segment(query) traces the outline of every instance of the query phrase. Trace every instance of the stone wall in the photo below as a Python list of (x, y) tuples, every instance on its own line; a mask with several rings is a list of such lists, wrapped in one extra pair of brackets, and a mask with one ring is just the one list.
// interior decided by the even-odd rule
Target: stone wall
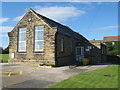
[[(9, 50), (10, 54), (9, 52), (10, 59), (9, 61), (10, 63), (15, 62), (22, 62), (27, 61), (31, 62), (35, 61), (41, 63), (50, 63), (55, 64), (55, 34), (57, 30), (57, 28), (51, 28), (45, 21), (40, 18), (39, 18), (30, 11), (22, 18), (22, 19), (14, 29), (9, 33), (8, 32), (10, 39), (10, 44), (9, 42), (10, 48)], [(42, 52), (36, 53), (38, 52), (34, 52), (34, 27), (37, 25), (44, 25), (44, 51)], [(27, 28), (26, 35), (26, 52), (22, 53), (20, 52), (18, 52), (18, 29), (21, 27), (25, 27)], [(11, 58), (11, 56), (14, 52), (14, 58)], [(32, 18), (32, 21), (28, 21), (29, 18)]]
[[(106, 51), (106, 45), (103, 44), (103, 43), (100, 42), (91, 42), (95, 47), (98, 48), (98, 49), (96, 49), (95, 51), (93, 51), (93, 56), (95, 54), (95, 56), (97, 56), (98, 57), (98, 59), (100, 59), (100, 60), (98, 60), (99, 62), (98, 63), (103, 63), (106, 62), (107, 59), (107, 51)], [(99, 49), (99, 50), (98, 50)]]
[[(80, 46), (84, 47), (84, 57), (89, 59), (90, 60), (90, 64), (94, 64), (102, 62), (101, 61), (101, 52), (99, 48), (88, 42), (85, 42), (85, 40), (82, 36), (81, 39), (81, 40), (76, 39), (62, 34), (57, 33), (56, 38), (56, 51), (55, 49), (56, 53), (56, 64), (61, 65), (65, 65), (76, 64), (80, 64), (80, 62), (77, 62), (76, 59), (76, 47), (82, 47)], [(61, 52), (61, 41), (62, 37), (64, 40), (64, 50), (65, 51)], [(86, 50), (88, 47), (89, 46), (93, 47), (89, 50), (91, 51), (86, 51)], [(80, 43), (79, 44), (79, 45), (76, 44)]]
[[(79, 41), (71, 37), (61, 34), (57, 33), (56, 38), (56, 63), (59, 65), (64, 65), (73, 64), (71, 63), (75, 62), (75, 57), (76, 51), (75, 53), (76, 47), (76, 42), (77, 42)], [(61, 39), (63, 39), (64, 45), (63, 52), (61, 52)]]

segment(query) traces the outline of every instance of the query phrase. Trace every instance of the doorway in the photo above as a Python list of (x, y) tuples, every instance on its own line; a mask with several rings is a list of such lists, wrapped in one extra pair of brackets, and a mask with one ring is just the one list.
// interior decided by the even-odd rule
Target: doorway
[(76, 61), (81, 62), (82, 62), (82, 60), (84, 57), (84, 47), (80, 46), (81, 47), (76, 47)]

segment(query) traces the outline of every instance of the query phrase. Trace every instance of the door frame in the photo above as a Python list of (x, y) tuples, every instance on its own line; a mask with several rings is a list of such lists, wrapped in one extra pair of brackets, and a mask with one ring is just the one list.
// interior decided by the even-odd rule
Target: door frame
[[(77, 46), (76, 48), (76, 61), (81, 62), (82, 62), (82, 60), (84, 57), (84, 46)], [(77, 52), (78, 50), (77, 49), (80, 48), (80, 54), (79, 56)]]

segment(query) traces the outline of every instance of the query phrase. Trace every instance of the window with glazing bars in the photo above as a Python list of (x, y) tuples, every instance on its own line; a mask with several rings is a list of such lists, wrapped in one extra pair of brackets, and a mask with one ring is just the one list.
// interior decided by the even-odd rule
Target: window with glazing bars
[(19, 44), (18, 47), (18, 52), (26, 52), (26, 28), (19, 28), (18, 32), (19, 30), (19, 35), (18, 33), (19, 36), (19, 38), (18, 41), (19, 39), (18, 44)]
[(35, 26), (35, 42), (33, 43), (35, 43), (34, 47), (34, 51), (37, 52), (45, 50), (44, 49), (44, 26)]

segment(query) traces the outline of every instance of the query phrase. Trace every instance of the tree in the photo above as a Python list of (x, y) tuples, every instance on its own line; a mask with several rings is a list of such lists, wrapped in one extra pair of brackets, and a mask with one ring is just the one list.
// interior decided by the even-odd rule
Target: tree
[(9, 46), (3, 50), (3, 54), (9, 54)]
[(0, 54), (2, 54), (3, 50), (2, 46), (1, 48), (0, 46)]
[(120, 42), (115, 42), (114, 46), (113, 44), (112, 46), (112, 42), (106, 42), (107, 50), (107, 54), (110, 55), (120, 55)]

